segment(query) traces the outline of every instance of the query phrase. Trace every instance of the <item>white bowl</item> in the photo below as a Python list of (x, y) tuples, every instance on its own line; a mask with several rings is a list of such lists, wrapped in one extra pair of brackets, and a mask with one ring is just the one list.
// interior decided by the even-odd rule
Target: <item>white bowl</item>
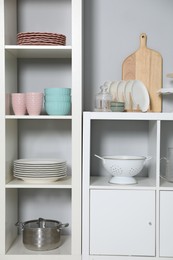
[(146, 160), (152, 159), (150, 158), (152, 157), (138, 156), (102, 156), (102, 157), (95, 155), (97, 157), (102, 160), (103, 166), (107, 171), (109, 173), (113, 176), (110, 181), (110, 183), (123, 184), (132, 184), (136, 183), (135, 177), (134, 179), (133, 176), (137, 175), (143, 168)]

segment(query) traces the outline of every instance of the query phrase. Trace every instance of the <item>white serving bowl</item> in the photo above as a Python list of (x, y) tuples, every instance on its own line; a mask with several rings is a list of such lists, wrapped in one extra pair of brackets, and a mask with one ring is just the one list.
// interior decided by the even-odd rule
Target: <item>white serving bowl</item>
[(145, 161), (151, 159), (151, 157), (139, 156), (103, 156), (101, 157), (97, 155), (94, 155), (97, 157), (102, 160), (103, 166), (107, 171), (109, 173), (113, 176), (110, 181), (110, 183), (121, 184), (132, 184), (136, 183), (135, 177), (134, 179), (133, 176), (137, 175), (143, 169), (145, 162)]

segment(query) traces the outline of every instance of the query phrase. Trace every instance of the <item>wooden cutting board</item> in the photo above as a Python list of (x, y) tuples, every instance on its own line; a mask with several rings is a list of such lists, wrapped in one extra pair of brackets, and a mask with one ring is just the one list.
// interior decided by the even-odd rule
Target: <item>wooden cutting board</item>
[(140, 46), (138, 50), (126, 58), (123, 63), (122, 68), (122, 79), (125, 80), (141, 80), (145, 85), (146, 86), (149, 93), (150, 99), (150, 111), (153, 112), (161, 112), (162, 110), (162, 102), (161, 95), (158, 95), (157, 92), (162, 86), (162, 57), (159, 52), (156, 51), (151, 49), (147, 48), (147, 36), (144, 32), (140, 36)]

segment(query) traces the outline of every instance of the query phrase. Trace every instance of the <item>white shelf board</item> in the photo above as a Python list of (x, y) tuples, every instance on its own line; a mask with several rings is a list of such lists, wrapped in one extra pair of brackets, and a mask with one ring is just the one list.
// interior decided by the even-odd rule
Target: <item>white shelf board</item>
[(149, 178), (145, 177), (135, 177), (136, 181), (137, 179), (137, 184), (125, 185), (113, 184), (109, 183), (109, 181), (111, 177), (106, 176), (92, 176), (90, 180), (90, 189), (126, 189), (144, 189), (155, 190), (156, 188), (155, 180), (153, 180)]
[(33, 183), (23, 182), (25, 181), (15, 178), (4, 186), (7, 188), (55, 188), (62, 189), (66, 188), (67, 189), (71, 189), (72, 187), (71, 180), (71, 176), (68, 176), (63, 179), (61, 179), (55, 182), (45, 183), (46, 184)]
[(71, 119), (70, 120), (72, 119), (72, 115), (61, 115), (63, 116), (59, 115), (61, 116), (56, 115), (58, 116), (54, 115), (56, 116), (46, 115), (31, 116), (29, 115), (6, 115), (5, 118), (8, 119), (54, 119), (52, 120), (58, 119), (56, 120), (63, 119), (67, 120)]
[(72, 47), (70, 46), (43, 46), (17, 45), (5, 45), (5, 50), (17, 58), (71, 58), (72, 54)]
[(158, 113), (148, 112), (144, 113), (140, 112), (84, 112), (84, 116), (86, 116), (92, 120), (173, 120), (173, 114), (172, 112), (168, 113)]
[(56, 256), (56, 260), (61, 255), (70, 255), (71, 253), (71, 236), (61, 236), (61, 245), (57, 249), (46, 251), (34, 251), (26, 249), (24, 245), (23, 246), (22, 235), (19, 235), (12, 245), (10, 249), (8, 250), (7, 255), (31, 255), (31, 256), (33, 260), (34, 255), (39, 257), (38, 258), (38, 259), (42, 258), (42, 256), (46, 255), (50, 255), (52, 258), (52, 254)]

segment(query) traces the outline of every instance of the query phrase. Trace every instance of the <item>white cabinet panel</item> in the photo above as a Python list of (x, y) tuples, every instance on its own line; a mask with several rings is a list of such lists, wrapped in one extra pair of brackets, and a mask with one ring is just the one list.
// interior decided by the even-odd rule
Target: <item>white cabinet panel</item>
[(155, 256), (155, 191), (125, 190), (92, 190), (90, 193), (90, 201), (91, 205), (90, 212), (90, 254), (120, 255), (128, 255)]
[(173, 202), (173, 191), (161, 191), (160, 194), (160, 256), (171, 257), (173, 257)]

